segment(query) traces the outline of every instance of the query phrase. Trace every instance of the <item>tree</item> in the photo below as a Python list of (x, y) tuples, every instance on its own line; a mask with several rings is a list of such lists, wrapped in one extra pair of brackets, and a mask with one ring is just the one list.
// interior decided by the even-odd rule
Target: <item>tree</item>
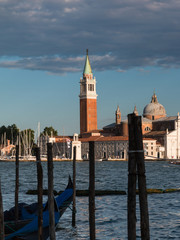
[(11, 141), (11, 144), (15, 144), (17, 140), (17, 137), (19, 133), (19, 129), (17, 128), (16, 124), (12, 124), (12, 125), (7, 126), (9, 127), (4, 126), (4, 125), (0, 127), (0, 135), (1, 145), (4, 141), (4, 144), (7, 139)]
[(17, 124), (11, 124), (13, 125), (9, 125), (7, 128), (7, 139), (11, 140), (11, 143), (14, 144), (16, 143), (18, 134), (19, 134), (19, 130), (16, 125)]
[(49, 127), (45, 127), (42, 133), (40, 133), (46, 136), (47, 134), (49, 137), (53, 136), (57, 136), (58, 134), (57, 130), (56, 130), (51, 126)]

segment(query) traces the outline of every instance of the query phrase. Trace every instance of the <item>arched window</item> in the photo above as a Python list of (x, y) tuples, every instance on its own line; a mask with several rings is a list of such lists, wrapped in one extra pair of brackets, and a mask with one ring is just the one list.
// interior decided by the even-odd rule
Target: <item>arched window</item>
[(147, 131), (151, 131), (150, 127), (147, 127), (143, 130)]

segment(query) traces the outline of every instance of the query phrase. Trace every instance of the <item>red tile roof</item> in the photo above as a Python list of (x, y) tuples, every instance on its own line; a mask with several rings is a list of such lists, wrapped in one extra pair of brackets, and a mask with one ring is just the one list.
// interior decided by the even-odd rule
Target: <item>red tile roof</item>
[(108, 137), (100, 136), (90, 136), (92, 137), (84, 138), (79, 138), (79, 141), (83, 142), (96, 141), (101, 141), (99, 142), (104, 141), (128, 141), (128, 137), (118, 136), (106, 136)]

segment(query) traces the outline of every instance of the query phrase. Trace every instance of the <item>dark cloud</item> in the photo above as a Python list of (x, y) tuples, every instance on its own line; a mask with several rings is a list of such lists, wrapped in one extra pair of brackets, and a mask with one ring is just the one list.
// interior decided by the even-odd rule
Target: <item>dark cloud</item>
[(113, 69), (118, 71), (136, 67), (152, 66), (173, 67), (179, 67), (180, 59), (180, 13), (180, 2), (177, 0), (160, 0), (156, 1), (150, 0), (94, 0), (90, 1), (82, 0), (33, 0), (29, 1), (9, 0), (0, 0), (0, 27), (1, 31), (0, 44), (0, 56), (16, 57), (14, 61), (1, 60), (0, 66), (5, 67), (44, 70), (55, 73), (73, 72), (82, 70), (83, 56), (86, 48), (90, 48), (91, 61), (94, 69), (98, 70)]

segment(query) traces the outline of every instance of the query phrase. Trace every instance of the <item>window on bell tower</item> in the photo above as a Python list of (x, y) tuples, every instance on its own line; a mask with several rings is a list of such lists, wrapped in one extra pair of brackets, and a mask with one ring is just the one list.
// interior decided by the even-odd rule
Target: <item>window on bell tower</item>
[(86, 92), (86, 85), (82, 85), (82, 91), (85, 92)]
[(94, 84), (88, 84), (88, 91), (94, 91)]

